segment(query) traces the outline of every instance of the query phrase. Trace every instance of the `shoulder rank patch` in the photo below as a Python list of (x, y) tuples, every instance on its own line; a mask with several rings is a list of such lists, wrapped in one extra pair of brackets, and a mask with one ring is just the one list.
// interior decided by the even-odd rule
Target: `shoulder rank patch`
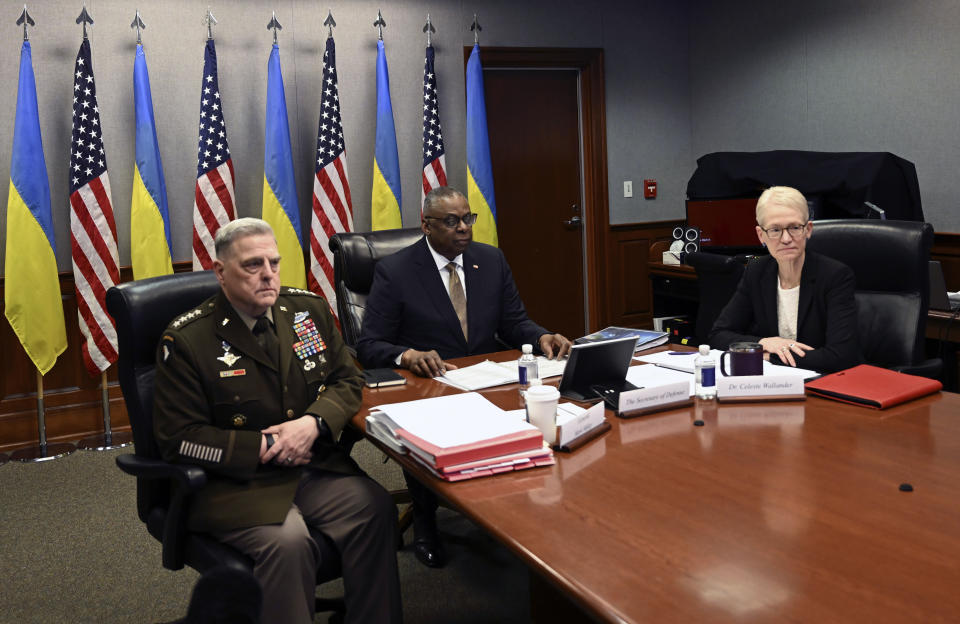
[(296, 288), (288, 287), (282, 287), (281, 290), (281, 294), (300, 295), (315, 297), (319, 297), (320, 296), (310, 291)]
[(178, 329), (199, 317), (202, 313), (202, 309), (198, 308), (185, 313), (176, 318), (171, 324), (172, 328)]

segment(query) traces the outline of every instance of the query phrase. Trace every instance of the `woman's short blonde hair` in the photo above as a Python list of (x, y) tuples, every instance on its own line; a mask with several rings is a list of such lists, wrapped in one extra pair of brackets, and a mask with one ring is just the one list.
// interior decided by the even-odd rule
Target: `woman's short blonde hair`
[(756, 218), (758, 225), (763, 226), (762, 216), (767, 205), (776, 205), (794, 208), (801, 214), (804, 223), (809, 220), (809, 210), (807, 202), (804, 196), (795, 188), (783, 186), (775, 186), (767, 189), (763, 192), (758, 200), (756, 208)]

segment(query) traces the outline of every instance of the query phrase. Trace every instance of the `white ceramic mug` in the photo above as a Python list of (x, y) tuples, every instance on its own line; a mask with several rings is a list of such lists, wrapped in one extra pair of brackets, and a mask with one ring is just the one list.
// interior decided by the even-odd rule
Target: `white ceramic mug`
[(557, 408), (560, 395), (559, 390), (554, 386), (542, 385), (540, 386), (531, 386), (525, 393), (527, 420), (542, 432), (545, 441), (552, 445), (556, 443), (556, 420)]

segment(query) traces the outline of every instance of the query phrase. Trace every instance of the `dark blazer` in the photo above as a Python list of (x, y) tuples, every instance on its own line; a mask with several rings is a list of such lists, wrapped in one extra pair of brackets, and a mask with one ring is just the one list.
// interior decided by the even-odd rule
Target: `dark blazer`
[[(320, 416), (336, 438), (360, 406), (362, 380), (323, 299), (306, 291), (283, 288), (272, 310), (280, 350), (279, 371), (222, 292), (174, 320), (163, 334), (158, 350), (154, 410), (154, 429), (160, 452), (169, 461), (202, 465), (208, 473), (208, 483), (193, 499), (188, 522), (193, 531), (218, 531), (283, 522), (294, 496), (302, 469), (258, 463), (262, 429), (308, 413)], [(310, 466), (347, 475), (363, 473), (338, 444), (318, 440)], [(294, 352), (298, 314), (313, 322), (324, 344), (320, 353), (301, 358)]]
[[(813, 347), (803, 358), (796, 358), (799, 367), (825, 373), (845, 369), (860, 363), (861, 359), (859, 346), (855, 293), (855, 280), (852, 270), (840, 262), (819, 254), (807, 252), (801, 274), (798, 313), (797, 341)], [(735, 293), (714, 324), (710, 336), (710, 346), (717, 349), (727, 349), (731, 343), (742, 341), (755, 342), (764, 337), (777, 336), (779, 332), (777, 306), (778, 266), (774, 258), (769, 256), (749, 262)], [(770, 362), (777, 364), (783, 363), (776, 354), (770, 354)]]
[(503, 350), (496, 337), (515, 348), (529, 342), (537, 349), (539, 336), (550, 332), (528, 318), (504, 255), (498, 248), (475, 242), (470, 243), (463, 255), (466, 289), (469, 344), (464, 340), (459, 321), (427, 243), (425, 238), (379, 261), (376, 266), (374, 279), (366, 305), (360, 337), (357, 344), (358, 359), (366, 367), (394, 367), (397, 356), (407, 349), (428, 350), (435, 349), (443, 360)]

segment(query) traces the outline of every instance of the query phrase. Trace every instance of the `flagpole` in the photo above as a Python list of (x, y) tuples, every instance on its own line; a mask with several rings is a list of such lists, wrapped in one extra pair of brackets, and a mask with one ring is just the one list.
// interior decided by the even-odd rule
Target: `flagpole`
[[(21, 343), (36, 367), (37, 383), (37, 402), (39, 445), (18, 450), (12, 454), (11, 459), (23, 462), (40, 462), (58, 458), (69, 454), (76, 450), (75, 444), (68, 443), (47, 444), (43, 395), (43, 372), (21, 336)], [(23, 26), (24, 49), (29, 50), (28, 26), (35, 26), (35, 22), (29, 14), (25, 4), (22, 12), (16, 23)], [(10, 234), (11, 220), (9, 216), (10, 206), (8, 201), (7, 234), (8, 238), (7, 251), (10, 256)], [(6, 295), (16, 288), (8, 273)], [(32, 59), (29, 82), (35, 98), (35, 87), (32, 71)], [(9, 315), (11, 299), (7, 298), (6, 303), (7, 318), (15, 326)], [(39, 163), (46, 177), (45, 164), (42, 159), (42, 146), (40, 146), (41, 157)], [(39, 126), (37, 120), (33, 121), (37, 123), (36, 132), (36, 142), (40, 144)], [(47, 370), (52, 366), (61, 351), (54, 354)], [(15, 172), (11, 170), (11, 188), (14, 188)], [(49, 198), (45, 198), (45, 208), (49, 214)], [(18, 100), (17, 119), (21, 113), (19, 97)], [(64, 350), (66, 340), (62, 335)], [(56, 299), (58, 304), (60, 298), (57, 293)], [(23, 62), (23, 52), (21, 52), (21, 63)], [(55, 270), (55, 257), (52, 261)], [(21, 65), (21, 79), (23, 79), (23, 74)], [(35, 102), (33, 114), (36, 115)], [(9, 261), (6, 268), (10, 270)], [(44, 176), (44, 185), (46, 188), (46, 181)], [(62, 314), (62, 308), (58, 311)], [(15, 152), (17, 146), (15, 141)]]
[(98, 451), (104, 451), (129, 446), (132, 442), (132, 434), (128, 432), (113, 433), (111, 425), (110, 403), (107, 371), (102, 371), (101, 376), (101, 405), (103, 417), (103, 433), (91, 435), (82, 439), (78, 444), (79, 450)]
[(38, 423), (39, 445), (18, 450), (12, 454), (11, 459), (22, 462), (41, 462), (56, 459), (70, 454), (76, 450), (76, 446), (72, 443), (58, 443), (48, 444), (46, 436), (45, 413), (43, 390), (43, 376), (39, 369), (36, 369), (37, 385), (37, 405)]
[[(83, 354), (88, 370), (100, 370), (101, 405), (103, 420), (103, 432), (84, 437), (78, 444), (80, 450), (107, 450), (128, 445), (132, 439), (131, 433), (113, 434), (111, 426), (109, 391), (106, 369), (116, 358), (115, 334), (111, 321), (93, 314), (80, 312), (81, 331), (87, 342)], [(116, 242), (112, 234), (107, 238), (101, 238), (102, 245), (113, 250), (109, 260), (96, 254), (93, 259), (74, 238), (73, 255), (78, 301), (88, 301), (96, 297), (100, 308), (105, 308), (103, 298), (94, 293), (91, 285), (99, 281), (103, 292), (113, 285), (119, 278), (116, 254)], [(76, 176), (71, 179), (71, 196), (79, 195), (95, 181), (105, 187), (102, 199), (78, 202), (86, 205), (88, 218), (94, 222), (106, 222), (110, 231), (114, 230), (105, 157), (102, 156), (101, 171), (88, 169), (85, 176)], [(96, 89), (93, 80), (92, 57), (89, 53), (87, 25), (93, 25), (94, 21), (84, 5), (75, 22), (82, 25), (83, 40), (77, 58), (75, 87), (86, 77), (86, 98), (92, 101), (94, 113), (90, 122), (96, 125), (100, 123), (96, 100)], [(91, 331), (102, 331), (104, 336), (114, 335), (107, 349), (96, 345)], [(74, 131), (84, 133), (83, 123), (78, 121), (77, 102), (74, 106)], [(82, 221), (78, 208), (71, 204), (71, 223), (75, 225)], [(75, 164), (82, 156), (79, 150), (71, 156), (71, 165)], [(93, 139), (85, 148), (92, 152), (98, 148)], [(103, 155), (101, 134), (98, 151)], [(86, 259), (78, 263), (78, 257)], [(87, 309), (96, 307), (88, 304)], [(83, 77), (83, 71), (90, 72)], [(81, 282), (88, 285), (81, 288)], [(88, 101), (81, 103), (87, 107)]]

